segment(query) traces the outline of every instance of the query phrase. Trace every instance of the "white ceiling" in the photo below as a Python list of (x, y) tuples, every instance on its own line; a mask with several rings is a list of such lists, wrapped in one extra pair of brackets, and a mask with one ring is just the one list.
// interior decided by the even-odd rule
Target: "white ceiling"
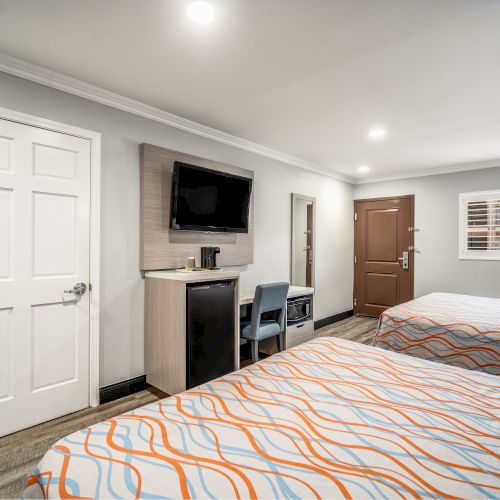
[[(186, 15), (187, 0), (0, 0), (0, 51), (225, 132), (295, 156), (344, 175), (369, 179), (425, 173), (439, 167), (500, 158), (500, 0), (212, 0), (217, 16), (214, 23), (204, 27), (190, 23)], [(387, 128), (387, 137), (380, 141), (368, 141), (367, 132), (373, 125)], [(370, 174), (359, 175), (356, 168), (363, 163), (371, 166)]]

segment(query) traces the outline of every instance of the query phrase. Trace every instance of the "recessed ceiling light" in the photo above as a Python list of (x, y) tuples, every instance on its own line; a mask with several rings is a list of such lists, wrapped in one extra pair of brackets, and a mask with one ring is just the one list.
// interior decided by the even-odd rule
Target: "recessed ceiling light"
[(370, 167), (366, 165), (362, 165), (358, 167), (358, 172), (361, 173), (368, 173), (370, 171)]
[(214, 21), (215, 17), (215, 12), (213, 6), (207, 1), (201, 0), (197, 0), (190, 3), (187, 13), (190, 20), (195, 23), (203, 25), (209, 24)]
[(371, 128), (368, 133), (368, 137), (375, 139), (384, 137), (386, 135), (386, 131), (382, 128)]

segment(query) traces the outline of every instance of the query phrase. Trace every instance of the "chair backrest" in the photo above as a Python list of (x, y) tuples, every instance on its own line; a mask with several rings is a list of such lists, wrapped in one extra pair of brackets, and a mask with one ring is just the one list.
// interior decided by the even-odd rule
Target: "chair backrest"
[(266, 312), (277, 311), (278, 315), (277, 321), (280, 323), (281, 331), (284, 331), (284, 322), (286, 314), (287, 298), (289, 284), (285, 282), (280, 282), (271, 284), (257, 285), (252, 308), (251, 331), (253, 335), (257, 334), (257, 331), (260, 324), (261, 315)]

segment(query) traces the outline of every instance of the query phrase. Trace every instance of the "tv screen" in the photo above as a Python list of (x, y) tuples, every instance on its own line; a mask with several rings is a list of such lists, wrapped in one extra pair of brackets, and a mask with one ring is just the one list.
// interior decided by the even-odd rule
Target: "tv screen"
[(248, 233), (249, 209), (252, 185), (252, 179), (238, 176), (175, 161), (174, 166), (172, 189), (171, 220), (171, 229), (177, 230)]

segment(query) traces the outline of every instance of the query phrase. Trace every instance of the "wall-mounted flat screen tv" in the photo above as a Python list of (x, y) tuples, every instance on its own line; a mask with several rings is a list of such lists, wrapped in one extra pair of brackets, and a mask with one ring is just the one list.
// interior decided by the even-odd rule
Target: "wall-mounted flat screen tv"
[(249, 213), (252, 185), (252, 179), (175, 161), (173, 175), (171, 205), (171, 229), (210, 232), (224, 232), (247, 233), (249, 225)]

